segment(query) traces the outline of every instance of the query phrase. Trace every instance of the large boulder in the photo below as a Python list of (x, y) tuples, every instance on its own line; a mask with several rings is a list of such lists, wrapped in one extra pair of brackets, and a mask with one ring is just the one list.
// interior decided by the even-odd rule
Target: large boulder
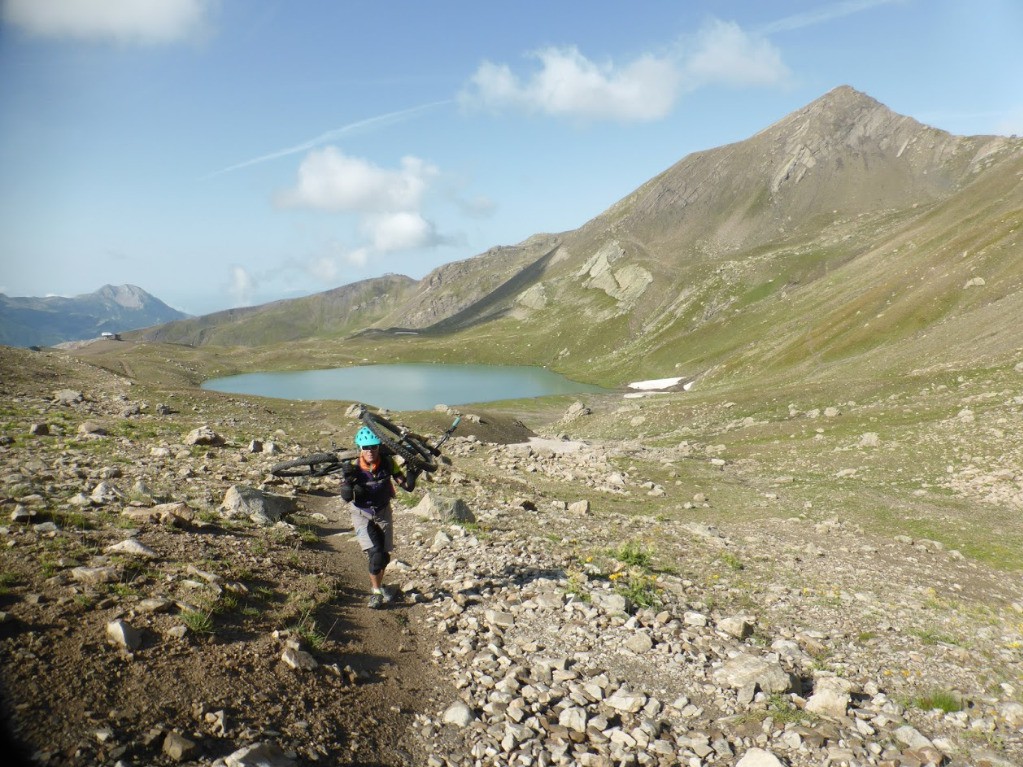
[(457, 498), (444, 498), (428, 492), (419, 504), (413, 509), (414, 513), (426, 519), (438, 520), (443, 522), (466, 523), (476, 523), (476, 518), (465, 502)]
[(271, 525), (297, 510), (297, 501), (293, 498), (264, 492), (250, 486), (238, 484), (229, 488), (219, 509), (222, 515), (228, 518), (247, 518), (259, 525)]
[(227, 442), (224, 438), (208, 426), (203, 426), (193, 430), (186, 436), (184, 441), (186, 445), (211, 446), (222, 446)]
[(741, 654), (723, 663), (725, 664), (713, 672), (714, 681), (722, 686), (738, 689), (754, 686), (767, 693), (784, 693), (792, 688), (792, 679), (779, 663), (757, 656), (746, 654)]

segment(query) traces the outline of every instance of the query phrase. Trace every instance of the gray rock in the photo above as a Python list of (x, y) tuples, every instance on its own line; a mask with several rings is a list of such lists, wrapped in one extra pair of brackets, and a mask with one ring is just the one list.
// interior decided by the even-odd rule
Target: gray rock
[(116, 544), (113, 544), (105, 548), (106, 553), (124, 554), (149, 558), (156, 558), (158, 554), (135, 539), (130, 538)]
[(426, 494), (420, 503), (413, 509), (413, 513), (426, 519), (438, 520), (447, 523), (473, 523), (477, 521), (476, 517), (463, 500), (456, 498), (446, 498), (439, 496), (435, 493), (431, 492)]
[(575, 401), (567, 410), (565, 414), (565, 418), (571, 418), (588, 415), (592, 412), (585, 404), (579, 401)]
[(79, 425), (77, 432), (79, 436), (87, 438), (100, 438), (108, 435), (107, 429), (103, 424), (93, 421), (86, 421)]
[(591, 595), (592, 602), (609, 614), (625, 613), (629, 613), (632, 608), (631, 602), (626, 596), (612, 592), (595, 591)]
[(152, 597), (140, 601), (136, 607), (139, 612), (148, 613), (158, 613), (167, 612), (174, 603), (170, 600), (158, 597)]
[(212, 429), (206, 425), (193, 430), (185, 437), (184, 442), (187, 445), (212, 446), (221, 446), (225, 444), (226, 440)]
[(736, 764), (736, 767), (783, 767), (783, 763), (771, 752), (758, 748), (751, 748), (744, 754)]
[(185, 527), (195, 519), (195, 512), (183, 502), (174, 502), (139, 508), (131, 507), (123, 509), (121, 514), (138, 522), (150, 522), (179, 527)]
[(105, 503), (113, 503), (124, 498), (124, 494), (114, 484), (107, 482), (101, 482), (93, 488), (90, 497), (94, 503), (102, 504)]
[(175, 761), (181, 761), (193, 759), (199, 752), (199, 748), (197, 744), (180, 734), (172, 731), (167, 734), (164, 740), (162, 748), (163, 753), (171, 759)]
[(557, 722), (562, 726), (579, 733), (585, 733), (588, 719), (585, 708), (576, 706), (566, 708), (561, 711)]
[(106, 629), (106, 635), (109, 641), (130, 651), (134, 651), (141, 647), (142, 641), (142, 637), (141, 633), (122, 620), (118, 619), (107, 624)]
[(743, 617), (736, 616), (722, 619), (717, 624), (717, 629), (728, 635), (741, 640), (750, 636), (753, 632), (753, 625), (749, 620)]
[(618, 711), (630, 713), (635, 713), (641, 710), (647, 704), (647, 695), (640, 693), (634, 693), (624, 689), (619, 689), (610, 696), (606, 701), (608, 705)]
[(83, 392), (69, 389), (62, 389), (53, 393), (53, 403), (68, 406), (78, 404), (84, 401), (84, 397)]
[(10, 518), (11, 521), (17, 523), (27, 523), (34, 517), (30, 511), (20, 504), (19, 503), (11, 513)]
[(997, 709), (999, 714), (1008, 725), (1019, 730), (1023, 730), (1023, 704), (1014, 701), (998, 703)]
[(721, 668), (714, 671), (713, 678), (716, 683), (735, 689), (742, 689), (750, 685), (757, 685), (763, 691), (768, 693), (789, 691), (792, 684), (791, 677), (779, 664), (757, 656), (743, 654), (727, 661)]
[(899, 742), (911, 749), (933, 749), (934, 747), (932, 742), (913, 727), (909, 725), (904, 725), (895, 730), (894, 735)]
[(653, 641), (649, 635), (640, 631), (625, 641), (625, 647), (637, 654), (642, 654), (652, 649), (654, 645)]
[(296, 764), (295, 760), (287, 756), (276, 744), (268, 742), (261, 742), (247, 746), (236, 751), (224, 758), (223, 763), (224, 767), (292, 767)]
[(813, 713), (837, 719), (846, 716), (847, 710), (851, 700), (851, 694), (852, 684), (846, 680), (836, 677), (820, 677), (815, 682), (813, 695), (807, 700), (806, 710)]
[(95, 585), (95, 584), (116, 582), (120, 580), (120, 572), (119, 568), (112, 566), (90, 567), (81, 566), (72, 569), (71, 574), (72, 578), (77, 581), (82, 583)]
[(233, 485), (227, 491), (220, 507), (221, 513), (228, 518), (247, 518), (259, 525), (271, 525), (279, 521), (285, 516), (296, 511), (298, 507), (296, 499), (284, 496), (264, 492), (247, 485)]
[(466, 727), (474, 721), (476, 717), (471, 708), (465, 703), (461, 701), (457, 701), (447, 708), (443, 714), (442, 721), (447, 724), (451, 724), (458, 727)]
[(491, 625), (503, 628), (509, 628), (515, 624), (515, 617), (512, 613), (493, 609), (487, 609), (484, 614), (485, 620)]
[(577, 516), (587, 516), (590, 512), (590, 504), (588, 500), (581, 500), (569, 504), (568, 509), (569, 514)]
[(295, 670), (313, 670), (317, 668), (319, 664), (311, 654), (302, 650), (292, 647), (286, 647), (282, 654), (281, 659), (286, 665)]

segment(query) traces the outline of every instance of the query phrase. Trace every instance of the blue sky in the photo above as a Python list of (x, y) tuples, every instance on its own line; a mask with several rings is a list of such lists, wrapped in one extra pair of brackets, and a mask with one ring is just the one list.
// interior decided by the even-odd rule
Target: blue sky
[(742, 140), (841, 84), (852, 85), (900, 113), (956, 134), (1023, 134), (1023, 4), (1018, 0), (644, 1), (507, 2), (291, 0), (0, 0), (0, 292), (15, 296), (76, 295), (110, 284), (136, 284), (175, 307), (193, 314), (309, 294), (390, 272), (420, 278), (436, 267), (541, 233), (573, 230), (691, 152)]

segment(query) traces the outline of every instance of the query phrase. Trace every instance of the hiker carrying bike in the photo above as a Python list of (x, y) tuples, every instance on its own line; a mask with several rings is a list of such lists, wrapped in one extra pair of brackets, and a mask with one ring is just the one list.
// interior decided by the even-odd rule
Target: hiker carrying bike
[(371, 592), (368, 602), (370, 608), (377, 609), (394, 600), (396, 591), (383, 586), (384, 572), (390, 561), (390, 553), (393, 548), (393, 532), (391, 499), (396, 495), (395, 482), (408, 493), (414, 490), (419, 471), (412, 467), (405, 472), (392, 454), (382, 455), (380, 438), (368, 427), (362, 426), (354, 436), (360, 455), (344, 468), (340, 497), (350, 505), (353, 524), (359, 544), (367, 555)]

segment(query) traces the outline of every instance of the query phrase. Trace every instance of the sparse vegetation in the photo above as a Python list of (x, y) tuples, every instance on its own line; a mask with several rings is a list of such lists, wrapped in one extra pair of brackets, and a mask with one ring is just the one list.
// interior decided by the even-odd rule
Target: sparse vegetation
[(653, 560), (652, 554), (649, 547), (634, 541), (627, 541), (608, 551), (608, 555), (619, 562), (630, 566), (644, 569), (648, 569), (652, 566)]
[(632, 604), (641, 608), (649, 608), (661, 606), (661, 591), (658, 587), (654, 578), (647, 573), (634, 569), (626, 571), (621, 571), (611, 574), (610, 578), (617, 592), (629, 599)]
[(191, 632), (197, 635), (210, 635), (214, 633), (214, 625), (211, 613), (197, 610), (186, 610), (181, 613), (181, 621)]
[(4, 596), (8, 594), (13, 586), (17, 585), (20, 581), (19, 577), (15, 574), (10, 572), (0, 572), (0, 596)]
[(909, 700), (908, 704), (916, 708), (927, 711), (939, 710), (945, 713), (951, 713), (962, 711), (966, 704), (961, 694), (955, 691), (943, 690), (935, 690), (916, 696)]
[(328, 640), (327, 635), (320, 630), (315, 619), (312, 615), (312, 606), (310, 605), (303, 610), (297, 622), (292, 629), (308, 646), (315, 650), (320, 650), (324, 648)]

